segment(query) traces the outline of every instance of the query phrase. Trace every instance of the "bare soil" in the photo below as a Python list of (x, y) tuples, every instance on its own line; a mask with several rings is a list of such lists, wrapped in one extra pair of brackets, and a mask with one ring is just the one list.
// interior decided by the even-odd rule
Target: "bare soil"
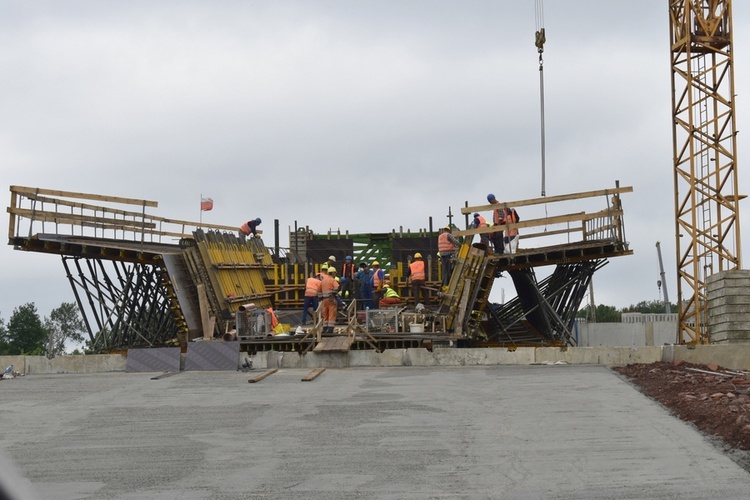
[(698, 365), (677, 361), (673, 363), (661, 362), (649, 364), (635, 364), (612, 369), (623, 375), (643, 393), (658, 402), (679, 418), (693, 425), (746, 469), (750, 471), (750, 372), (729, 370), (716, 365)]

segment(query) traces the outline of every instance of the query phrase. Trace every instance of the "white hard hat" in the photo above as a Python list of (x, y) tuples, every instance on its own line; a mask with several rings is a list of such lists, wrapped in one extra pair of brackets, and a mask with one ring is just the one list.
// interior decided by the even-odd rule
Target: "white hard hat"
[(329, 256), (328, 260), (333, 261), (331, 262), (336, 262), (336, 260), (335, 256), (331, 255), (332, 256)]

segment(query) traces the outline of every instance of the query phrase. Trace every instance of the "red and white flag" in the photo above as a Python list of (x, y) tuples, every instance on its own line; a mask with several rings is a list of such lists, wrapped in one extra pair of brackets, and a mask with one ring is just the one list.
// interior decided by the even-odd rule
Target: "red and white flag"
[(213, 206), (213, 202), (212, 198), (206, 198), (202, 197), (201, 200), (201, 211), (208, 211), (212, 210)]

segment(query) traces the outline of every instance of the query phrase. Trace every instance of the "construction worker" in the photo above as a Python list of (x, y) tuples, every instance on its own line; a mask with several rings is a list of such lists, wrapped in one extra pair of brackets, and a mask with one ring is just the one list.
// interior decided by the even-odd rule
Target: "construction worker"
[(341, 295), (344, 300), (351, 297), (353, 288), (355, 271), (356, 270), (351, 256), (346, 256), (344, 264), (342, 265), (341, 282)]
[(330, 293), (336, 293), (339, 286), (335, 279), (336, 269), (330, 267), (326, 267), (321, 269), (321, 273), (322, 279), (321, 287), (322, 295), (324, 298), (329, 296)]
[(358, 309), (367, 309), (372, 307), (372, 291), (371, 272), (367, 264), (363, 262), (364, 263), (360, 263), (360, 270), (354, 275), (355, 283), (359, 283), (359, 300)]
[(459, 245), (458, 241), (451, 233), (451, 226), (445, 226), (440, 234), (438, 238), (438, 251), (441, 259), (442, 275), (442, 286), (444, 287), (449, 284), (452, 271), (452, 260)]
[[(515, 228), (507, 228), (504, 233), (504, 247), (507, 249), (509, 254), (516, 254), (519, 238), (519, 233), (518, 229), (514, 227)], [(515, 209), (506, 207), (501, 210), (501, 215), (500, 224), (511, 224), (516, 223), (520, 220)]]
[[(474, 218), (472, 224), (472, 228), (482, 229), (483, 228), (490, 227), (482, 215), (477, 212), (476, 211), (473, 215)], [(489, 237), (488, 233), (481, 233), (480, 236), (480, 243), (484, 245), (488, 248), (490, 243)]]
[[(501, 229), (498, 231), (492, 232), (489, 236), (494, 248), (495, 253), (501, 254), (504, 253), (504, 241), (503, 230)], [(502, 209), (498, 208), (493, 211), (493, 226), (501, 227), (502, 213)], [(487, 200), (491, 205), (499, 204), (494, 194), (491, 193), (487, 195)]]
[(305, 325), (308, 313), (308, 308), (312, 308), (313, 312), (317, 310), (318, 304), (318, 298), (322, 293), (322, 282), (319, 275), (312, 273), (306, 281), (306, 285), (302, 317), (301, 322)]
[(337, 272), (335, 267), (329, 267), (328, 270), (329, 276), (334, 279), (333, 286), (333, 290), (335, 293), (335, 298), (337, 302), (337, 307), (343, 308), (344, 304), (342, 299), (339, 294), (340, 286), (340, 277), (336, 276)]
[(262, 221), (260, 217), (253, 219), (246, 222), (239, 228), (239, 239), (244, 242), (246, 237), (252, 235), (257, 238), (261, 237), (257, 232), (257, 226), (261, 224)]
[(322, 333), (334, 333), (334, 329), (337, 313), (337, 309), (336, 292), (330, 292), (323, 300), (322, 314), (323, 326)]
[(336, 258), (334, 255), (330, 255), (332, 256), (329, 256), (327, 261), (326, 263), (329, 269), (331, 268), (335, 268)]
[(421, 304), (427, 304), (428, 296), (428, 292), (426, 288), (426, 272), (425, 263), (420, 252), (414, 253), (414, 259), (409, 265), (406, 271), (407, 278), (411, 280), (411, 288), (415, 306), (420, 302), (420, 291), (422, 298)]
[(383, 285), (385, 281), (385, 275), (382, 269), (380, 269), (378, 261), (374, 261), (372, 264), (371, 283), (372, 285), (372, 300), (373, 308), (376, 309), (379, 307), (379, 302), (382, 295), (382, 291)]
[(383, 298), (379, 300), (379, 308), (386, 307), (390, 305), (397, 305), (402, 303), (402, 300), (397, 292), (387, 284), (383, 284), (382, 290)]

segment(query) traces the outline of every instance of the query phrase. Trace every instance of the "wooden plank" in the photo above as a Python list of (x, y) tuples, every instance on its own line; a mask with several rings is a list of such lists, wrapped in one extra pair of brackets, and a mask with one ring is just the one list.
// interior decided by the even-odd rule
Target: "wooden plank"
[(143, 228), (153, 229), (156, 228), (156, 224), (152, 222), (148, 222), (144, 220), (118, 219), (113, 217), (93, 216), (59, 212), (13, 208), (8, 207), (7, 212), (18, 216), (25, 217), (32, 220), (37, 221), (53, 222), (61, 224), (79, 224), (83, 222), (102, 224), (106, 224), (117, 227), (132, 228), (139, 231)]
[(59, 198), (54, 198), (42, 196), (37, 196), (33, 198), (40, 202), (53, 204), (59, 206), (64, 206), (80, 210), (99, 211), (105, 212), (112, 214), (133, 217), (144, 218), (144, 212), (139, 212), (129, 211), (98, 205), (76, 202)]
[(154, 207), (158, 207), (158, 202), (146, 200), (129, 198), (117, 197), (86, 193), (71, 192), (65, 191), (26, 187), (22, 186), (11, 186), (9, 190), (23, 195), (27, 197), (32, 198), (37, 195), (45, 195), (69, 198), (87, 199), (115, 203)]
[(535, 198), (515, 201), (503, 202), (496, 204), (489, 204), (472, 207), (465, 207), (461, 209), (461, 214), (470, 214), (475, 212), (490, 211), (500, 208), (509, 207), (519, 207), (573, 200), (592, 197), (605, 196), (622, 193), (628, 193), (634, 191), (632, 186), (607, 189), (569, 194)]
[[(198, 298), (203, 338), (208, 340), (213, 337), (213, 326), (215, 325), (210, 322), (210, 317), (209, 304), (205, 284), (201, 283), (196, 285), (196, 290)], [(213, 317), (214, 321), (215, 323), (215, 317)], [(210, 333), (208, 332), (210, 327)]]
[(277, 372), (279, 370), (277, 369), (271, 369), (256, 375), (256, 376), (249, 379), (248, 380), (249, 383), (256, 383), (262, 380), (272, 374)]
[(311, 372), (301, 379), (301, 381), (305, 382), (306, 381), (311, 381), (315, 379), (325, 371), (325, 368), (318, 368), (311, 371)]

